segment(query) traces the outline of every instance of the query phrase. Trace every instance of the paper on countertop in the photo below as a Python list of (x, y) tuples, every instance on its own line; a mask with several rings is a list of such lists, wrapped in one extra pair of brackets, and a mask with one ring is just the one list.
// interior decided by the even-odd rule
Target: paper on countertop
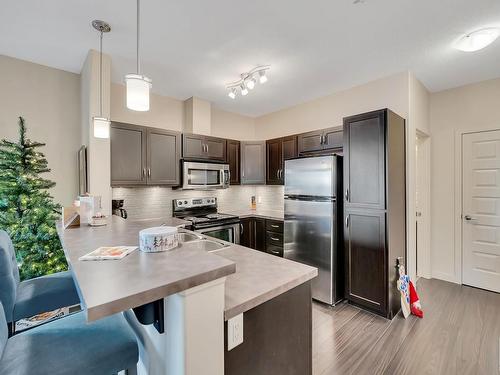
[(113, 246), (109, 247), (101, 247), (87, 254), (80, 257), (79, 259), (80, 261), (97, 260), (119, 260), (123, 258), (129, 254), (137, 249), (137, 246)]

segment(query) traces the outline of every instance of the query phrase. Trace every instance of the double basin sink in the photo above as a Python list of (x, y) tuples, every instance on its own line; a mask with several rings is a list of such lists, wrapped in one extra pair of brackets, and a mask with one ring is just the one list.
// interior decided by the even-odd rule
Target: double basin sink
[(194, 249), (199, 249), (207, 251), (216, 251), (230, 246), (224, 243), (200, 234), (183, 229), (179, 229), (178, 234), (179, 247), (188, 247)]

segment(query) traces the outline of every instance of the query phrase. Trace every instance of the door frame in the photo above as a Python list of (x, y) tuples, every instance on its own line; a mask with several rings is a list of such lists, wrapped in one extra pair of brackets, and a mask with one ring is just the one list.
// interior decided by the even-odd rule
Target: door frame
[(454, 257), (454, 268), (455, 274), (453, 278), (449, 279), (440, 274), (440, 278), (447, 281), (463, 284), (463, 237), (462, 228), (463, 196), (463, 136), (467, 134), (479, 133), (500, 130), (500, 125), (485, 126), (480, 129), (474, 128), (458, 130), (455, 131), (455, 139), (454, 150), (455, 162), (454, 173), (455, 177), (454, 188)]
[[(423, 221), (423, 246), (419, 252), (418, 237), (418, 232), (415, 237), (416, 243), (415, 249), (416, 253), (416, 265), (418, 265), (416, 274), (417, 278), (422, 277), (428, 279), (432, 278), (431, 265), (431, 138), (428, 134), (417, 129), (416, 133), (415, 152), (418, 146), (419, 154), (423, 154), (423, 163), (419, 163), (420, 156), (416, 154), (416, 166), (415, 171), (416, 175), (415, 184), (415, 193), (419, 192), (419, 171), (424, 175), (425, 187), (425, 191), (420, 196), (420, 201), (423, 201), (423, 209), (425, 213)], [(415, 218), (415, 224), (417, 219)]]

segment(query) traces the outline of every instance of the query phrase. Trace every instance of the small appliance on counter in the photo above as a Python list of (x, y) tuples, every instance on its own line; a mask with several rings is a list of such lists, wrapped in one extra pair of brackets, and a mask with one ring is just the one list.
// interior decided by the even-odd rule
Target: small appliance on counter
[(122, 217), (123, 219), (127, 219), (128, 215), (126, 209), (123, 208), (124, 204), (124, 200), (122, 199), (112, 199), (112, 214), (118, 216)]
[(189, 229), (199, 233), (229, 242), (239, 244), (240, 238), (240, 220), (238, 216), (219, 213), (217, 211), (217, 198), (213, 197), (208, 197), (204, 198), (186, 198), (173, 200), (173, 216), (191, 222)]
[(101, 213), (102, 210), (101, 205), (101, 196), (84, 195), (79, 197), (79, 204), (80, 224), (90, 224), (94, 223), (93, 218), (102, 218), (103, 216)]

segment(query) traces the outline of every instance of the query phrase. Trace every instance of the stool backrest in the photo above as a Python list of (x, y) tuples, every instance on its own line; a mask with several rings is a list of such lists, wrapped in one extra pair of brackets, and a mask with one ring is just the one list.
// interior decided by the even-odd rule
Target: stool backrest
[(12, 242), (8, 234), (4, 231), (0, 229), (0, 301), (3, 305), (5, 316), (8, 322), (12, 322), (12, 317), (16, 296), (18, 286), (20, 281), (18, 268), (14, 248)]
[(7, 324), (2, 303), (0, 301), (0, 360), (1, 358), (8, 339), (8, 333)]

